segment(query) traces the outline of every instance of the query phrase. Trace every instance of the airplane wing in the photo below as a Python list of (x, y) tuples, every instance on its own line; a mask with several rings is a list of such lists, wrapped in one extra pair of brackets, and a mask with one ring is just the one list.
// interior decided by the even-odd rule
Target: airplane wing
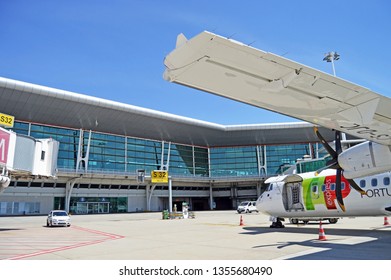
[(181, 33), (178, 37), (176, 48), (166, 56), (164, 63), (166, 67), (164, 74), (166, 80), (216, 94), (225, 97), (286, 115), (312, 123), (386, 145), (391, 145), (391, 99), (373, 92), (368, 89), (298, 63), (290, 60), (205, 31), (188, 41)]

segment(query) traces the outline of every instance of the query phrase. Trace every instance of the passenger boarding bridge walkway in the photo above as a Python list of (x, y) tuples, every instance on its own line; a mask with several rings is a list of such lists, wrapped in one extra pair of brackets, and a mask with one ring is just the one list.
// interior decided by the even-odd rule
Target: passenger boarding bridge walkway
[(26, 179), (38, 177), (46, 177), (51, 178), (56, 177), (57, 167), (57, 158), (59, 146), (59, 142), (53, 139), (37, 139), (24, 135), (20, 135), (10, 130), (0, 127), (0, 166), (1, 170), (0, 179), (0, 193), (4, 191), (10, 184), (11, 180)]

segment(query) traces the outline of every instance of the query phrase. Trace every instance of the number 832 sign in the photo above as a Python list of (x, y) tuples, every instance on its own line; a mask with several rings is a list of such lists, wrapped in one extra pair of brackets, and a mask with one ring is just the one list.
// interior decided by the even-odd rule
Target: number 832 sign
[(168, 171), (159, 170), (155, 170), (151, 172), (151, 182), (154, 183), (168, 183)]

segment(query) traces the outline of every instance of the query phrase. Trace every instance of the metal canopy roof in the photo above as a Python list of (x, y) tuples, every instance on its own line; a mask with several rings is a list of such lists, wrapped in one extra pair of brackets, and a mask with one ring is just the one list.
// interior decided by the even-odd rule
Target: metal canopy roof
[[(236, 125), (222, 125), (179, 116), (90, 96), (0, 77), (0, 112), (15, 116), (16, 120), (78, 129), (82, 129), (156, 140), (161, 140), (207, 147), (226, 146), (259, 145), (315, 142), (319, 142), (314, 132), (312, 124), (302, 122), (278, 124)], [(332, 141), (334, 137), (333, 132), (327, 129), (319, 128), (326, 140)]]

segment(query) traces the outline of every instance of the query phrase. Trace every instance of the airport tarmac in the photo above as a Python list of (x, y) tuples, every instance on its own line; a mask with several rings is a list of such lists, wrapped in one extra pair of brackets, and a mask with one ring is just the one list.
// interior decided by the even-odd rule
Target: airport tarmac
[[(391, 260), (391, 226), (385, 226), (383, 217), (344, 218), (339, 220), (337, 224), (322, 223), (325, 240), (319, 240), (320, 228), (317, 222), (295, 225), (285, 222), (285, 228), (272, 230), (267, 216), (258, 213), (238, 214), (234, 211), (201, 211), (195, 213), (195, 219), (184, 219), (162, 220), (162, 213), (140, 213), (85, 215), (73, 215), (71, 227), (46, 227), (46, 216), (0, 217), (0, 259), (5, 260), (180, 260), (284, 260), (288, 259), (301, 260)], [(243, 225), (239, 224), (242, 217)]]

